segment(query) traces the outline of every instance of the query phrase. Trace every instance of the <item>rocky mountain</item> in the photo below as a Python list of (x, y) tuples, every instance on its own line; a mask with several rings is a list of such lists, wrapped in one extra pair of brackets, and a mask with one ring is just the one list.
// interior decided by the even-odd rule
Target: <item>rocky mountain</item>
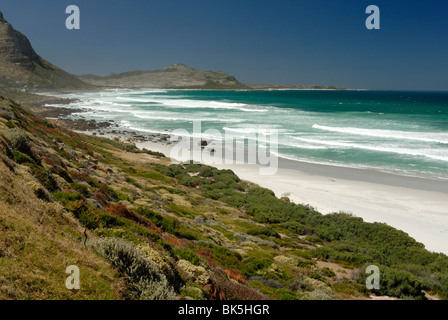
[(104, 87), (133, 88), (171, 88), (228, 89), (246, 88), (246, 86), (240, 82), (235, 77), (220, 71), (205, 71), (194, 69), (183, 64), (175, 64), (162, 69), (147, 71), (137, 71), (114, 74), (104, 77), (90, 74), (78, 76), (81, 80), (92, 85)]
[(221, 71), (205, 71), (192, 68), (183, 64), (175, 64), (162, 69), (143, 71), (134, 71), (110, 75), (104, 77), (91, 74), (75, 76), (68, 73), (47, 61), (37, 54), (26, 36), (11, 26), (0, 11), (0, 89), (21, 102), (31, 104), (33, 100), (39, 100), (38, 97), (20, 94), (19, 91), (58, 90), (86, 90), (104, 88), (161, 88), (184, 89), (247, 89), (258, 90), (286, 88), (297, 89), (340, 89), (330, 86), (311, 86), (253, 85), (243, 84), (233, 76)]
[(27, 37), (23, 34), (12, 27), (0, 11), (0, 88), (31, 89), (37, 90), (40, 89), (62, 89), (66, 88), (75, 89), (86, 89), (91, 86), (83, 82), (76, 77), (59, 68), (42, 58), (36, 53)]

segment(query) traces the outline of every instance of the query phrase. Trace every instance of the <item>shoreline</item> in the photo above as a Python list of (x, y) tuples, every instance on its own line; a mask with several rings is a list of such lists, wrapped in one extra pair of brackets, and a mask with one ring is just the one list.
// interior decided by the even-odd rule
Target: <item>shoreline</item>
[[(302, 162), (284, 159), (279, 160), (279, 167), (276, 174), (271, 176), (260, 176), (259, 171), (260, 165), (235, 164), (227, 165), (211, 165), (220, 169), (231, 169), (242, 179), (272, 190), (279, 197), (285, 196), (295, 203), (309, 205), (321, 213), (326, 214), (343, 211), (362, 218), (367, 222), (378, 222), (385, 223), (408, 234), (419, 242), (423, 243), (428, 251), (448, 253), (448, 196), (447, 183), (424, 179), (402, 176), (362, 169), (343, 168)], [(164, 153), (169, 158), (171, 146), (155, 142), (135, 143), (138, 148), (143, 148)]]
[[(423, 243), (428, 250), (448, 254), (448, 182), (412, 177), (402, 176), (365, 169), (359, 169), (309, 163), (279, 158), (279, 166), (276, 175), (263, 176), (258, 173), (261, 165), (255, 164), (211, 164), (219, 169), (231, 169), (242, 179), (272, 190), (279, 197), (285, 196), (295, 203), (311, 206), (322, 214), (341, 212), (351, 213), (367, 222), (376, 222), (385, 223), (408, 234), (419, 242)], [(140, 149), (146, 149), (163, 153), (175, 163), (176, 159), (171, 158), (170, 151), (173, 145), (168, 143), (165, 138), (170, 135), (155, 134), (149, 136), (157, 138), (144, 139), (145, 134), (136, 132), (122, 128), (115, 128), (114, 133), (107, 133), (108, 129), (104, 128), (95, 130), (103, 137), (135, 144)], [(99, 135), (93, 131), (76, 131), (90, 135)]]

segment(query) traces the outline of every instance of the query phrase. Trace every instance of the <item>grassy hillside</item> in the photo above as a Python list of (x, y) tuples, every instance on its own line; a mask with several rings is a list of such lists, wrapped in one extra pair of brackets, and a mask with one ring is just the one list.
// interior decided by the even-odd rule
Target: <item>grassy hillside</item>
[[(406, 299), (425, 299), (430, 295), (448, 299), (448, 257), (442, 254), (431, 253), (405, 233), (381, 223), (368, 223), (344, 213), (322, 215), (311, 208), (291, 203), (287, 198), (279, 199), (269, 190), (239, 179), (233, 172), (195, 164), (174, 165), (161, 154), (149, 151), (143, 152), (132, 146), (101, 138), (76, 134), (35, 116), (9, 99), (0, 97), (0, 299), (332, 299), (368, 299), (371, 292), (365, 288), (365, 267), (375, 263), (381, 270), (381, 288), (372, 293)], [(65, 267), (76, 264), (81, 270), (81, 290), (70, 291), (65, 288)]]

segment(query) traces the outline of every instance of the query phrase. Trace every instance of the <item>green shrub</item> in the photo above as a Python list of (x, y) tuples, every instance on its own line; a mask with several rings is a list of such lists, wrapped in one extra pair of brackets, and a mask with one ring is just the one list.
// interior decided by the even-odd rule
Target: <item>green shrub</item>
[(55, 173), (64, 179), (66, 182), (71, 183), (73, 182), (73, 180), (69, 174), (63, 169), (61, 168), (59, 168), (54, 171), (54, 173)]
[(283, 285), (278, 281), (273, 279), (267, 278), (260, 276), (255, 276), (250, 279), (252, 281), (257, 281), (268, 287), (275, 289), (282, 289), (283, 287)]
[(196, 187), (196, 183), (195, 185), (193, 178), (192, 178), (188, 176), (184, 176), (186, 177), (182, 177), (179, 181), (179, 184), (182, 185), (189, 187)]
[(122, 226), (128, 226), (131, 222), (127, 219), (121, 217), (117, 217), (101, 211), (99, 211), (98, 214), (101, 227), (106, 228), (110, 228)]
[(299, 300), (301, 299), (300, 295), (292, 291), (285, 289), (281, 288), (283, 289), (273, 289), (274, 293), (282, 300)]
[(140, 207), (136, 209), (136, 213), (137, 213), (144, 216), (154, 222), (155, 225), (160, 228), (165, 232), (167, 232), (175, 235), (177, 234), (177, 230), (179, 226), (177, 222), (172, 218), (166, 218), (159, 214), (151, 210), (144, 208)]
[(176, 189), (169, 189), (168, 191), (172, 194), (182, 195), (186, 195), (189, 194), (185, 191)]
[(127, 288), (131, 297), (136, 299), (165, 300), (172, 300), (176, 298), (174, 290), (169, 284), (165, 276), (159, 271), (155, 265), (138, 250), (129, 243), (121, 239), (111, 238), (100, 239), (93, 243), (93, 247), (95, 251), (105, 258), (125, 276), (127, 283)]
[(76, 193), (57, 192), (53, 194), (53, 198), (57, 201), (58, 201), (64, 205), (66, 205), (70, 202), (78, 200), (82, 200), (82, 196), (80, 194)]
[(77, 183), (71, 183), (70, 186), (71, 188), (79, 193), (85, 197), (89, 197), (90, 196), (90, 192), (88, 188), (85, 186), (81, 184)]
[(17, 150), (27, 154), (29, 151), (29, 139), (27, 135), (26, 135), (24, 131), (18, 128), (13, 128), (4, 131), (4, 136), (9, 140), (11, 147), (13, 150)]
[(167, 178), (162, 174), (158, 172), (150, 171), (139, 171), (138, 174), (143, 177), (149, 179), (163, 181), (169, 181), (169, 179)]
[(268, 237), (271, 237), (280, 238), (280, 235), (275, 230), (270, 227), (256, 227), (258, 228), (253, 228), (247, 231), (247, 234), (254, 235), (264, 235)]
[(161, 164), (156, 164), (155, 167), (156, 170), (166, 176), (171, 177), (180, 178), (184, 176), (188, 176), (188, 172), (184, 169), (182, 165), (178, 164), (173, 164), (169, 166), (159, 165)]
[(246, 203), (246, 196), (243, 194), (237, 192), (233, 189), (214, 189), (209, 191), (205, 191), (205, 188), (203, 188), (204, 192), (204, 196), (205, 196), (212, 199), (221, 201), (226, 203), (234, 207), (239, 208), (243, 207)]
[(180, 289), (180, 293), (184, 296), (193, 298), (195, 300), (204, 300), (204, 295), (207, 293), (203, 291), (204, 289), (196, 287), (185, 287), (185, 286)]
[[(383, 266), (379, 266), (380, 272), (380, 289), (373, 289), (372, 292), (378, 295), (384, 295), (397, 297), (401, 298), (406, 297), (411, 297), (415, 299), (422, 300), (426, 298), (423, 292), (423, 288), (421, 280), (417, 277), (406, 271), (398, 270)], [(365, 274), (364, 273), (359, 282), (364, 284), (369, 274)]]
[(130, 184), (138, 188), (141, 188), (141, 186), (132, 178), (128, 176), (126, 176), (125, 181)]
[(177, 300), (177, 297), (172, 286), (168, 282), (168, 281), (164, 275), (160, 280), (156, 281), (150, 280), (141, 280), (135, 285), (137, 294), (140, 293), (139, 300)]
[(69, 208), (73, 213), (76, 218), (80, 221), (82, 225), (91, 230), (95, 229), (99, 227), (99, 218), (98, 214), (94, 211), (94, 209), (85, 204), (83, 201), (75, 201), (70, 204)]
[(300, 223), (296, 221), (292, 220), (293, 221), (288, 221), (281, 224), (280, 226), (288, 230), (297, 234), (302, 235), (304, 232), (304, 226)]
[(328, 277), (335, 277), (336, 275), (332, 270), (326, 267), (320, 270), (323, 276)]
[(239, 269), (245, 265), (242, 263), (243, 257), (239, 253), (228, 249), (224, 247), (210, 244), (207, 244), (205, 247), (210, 250), (212, 254), (215, 261), (221, 265), (228, 268), (235, 269)]
[(27, 163), (35, 164), (34, 160), (31, 159), (31, 158), (24, 154), (19, 151), (15, 150), (12, 153), (14, 157), (14, 161), (20, 164)]
[(100, 185), (94, 178), (90, 177), (84, 180), (92, 187), (95, 188), (99, 188), (100, 186)]
[(103, 183), (99, 185), (99, 190), (98, 190), (101, 194), (105, 195), (109, 202), (115, 202), (119, 200), (118, 194), (116, 193), (114, 189)]
[(297, 267), (304, 269), (309, 269), (313, 267), (314, 265), (315, 267), (315, 263), (311, 261), (307, 261), (301, 260), (297, 263)]
[(198, 175), (202, 177), (213, 177), (218, 170), (214, 168), (207, 166), (203, 166), (205, 167), (200, 168), (198, 172)]
[[(50, 171), (46, 170), (43, 168), (33, 164), (29, 165), (30, 166), (33, 176), (40, 181), (40, 182), (47, 190), (51, 192), (55, 192), (60, 190), (59, 186), (56, 181), (52, 175)], [(27, 165), (28, 166), (28, 162)]]
[(360, 284), (346, 280), (343, 282), (339, 282), (335, 283), (332, 285), (336, 293), (348, 295), (356, 297), (368, 297), (370, 293), (369, 292), (365, 285), (366, 284)]
[(94, 233), (99, 237), (103, 237), (118, 238), (131, 242), (135, 243), (138, 242), (138, 238), (136, 237), (134, 233), (127, 229), (121, 228), (99, 228), (94, 230)]
[(186, 217), (192, 219), (196, 214), (192, 211), (188, 209), (174, 204), (171, 204), (166, 207), (168, 211), (174, 213), (177, 215), (182, 217)]
[(186, 248), (181, 248), (173, 250), (174, 256), (179, 260), (186, 260), (193, 264), (194, 265), (198, 266), (201, 264), (201, 260), (195, 253), (190, 250)]
[(134, 203), (134, 200), (126, 194), (121, 192), (118, 192), (117, 195), (118, 200), (123, 201), (127, 201), (131, 203)]
[(264, 270), (270, 266), (272, 265), (272, 260), (265, 258), (260, 259), (255, 257), (250, 257), (243, 261), (245, 265), (244, 269), (242, 271), (243, 275), (249, 278), (255, 275), (259, 272)]
[(325, 282), (327, 280), (318, 272), (313, 272), (308, 275), (311, 278), (321, 281), (321, 282)]
[(302, 296), (302, 300), (334, 300), (334, 297), (331, 296), (327, 293), (323, 291), (317, 289), (311, 292), (307, 292)]
[(164, 153), (163, 155), (163, 153), (149, 150), (145, 150), (147, 151), (143, 151), (147, 154), (155, 156), (160, 158), (164, 158), (166, 157)]
[(306, 238), (305, 236), (305, 240), (306, 240), (312, 243), (318, 243), (318, 244), (322, 243), (322, 239), (315, 237), (311, 236), (307, 236)]

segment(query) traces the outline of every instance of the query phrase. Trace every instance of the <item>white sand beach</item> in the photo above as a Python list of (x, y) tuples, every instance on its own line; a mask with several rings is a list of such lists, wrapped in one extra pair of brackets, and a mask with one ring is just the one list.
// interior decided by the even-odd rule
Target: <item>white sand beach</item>
[[(269, 176), (263, 176), (259, 174), (259, 165), (236, 164), (226, 165), (213, 165), (221, 169), (231, 169), (242, 179), (256, 183), (263, 187), (273, 190), (278, 197), (286, 196), (296, 203), (309, 204), (323, 214), (342, 211), (351, 213), (356, 216), (361, 217), (368, 222), (382, 222), (404, 231), (421, 243), (430, 251), (448, 253), (448, 182), (401, 176), (369, 170), (355, 169), (312, 164), (295, 161), (280, 159), (277, 174)], [(161, 152), (169, 156), (172, 147), (164, 144), (152, 142), (137, 143), (137, 147)]]

